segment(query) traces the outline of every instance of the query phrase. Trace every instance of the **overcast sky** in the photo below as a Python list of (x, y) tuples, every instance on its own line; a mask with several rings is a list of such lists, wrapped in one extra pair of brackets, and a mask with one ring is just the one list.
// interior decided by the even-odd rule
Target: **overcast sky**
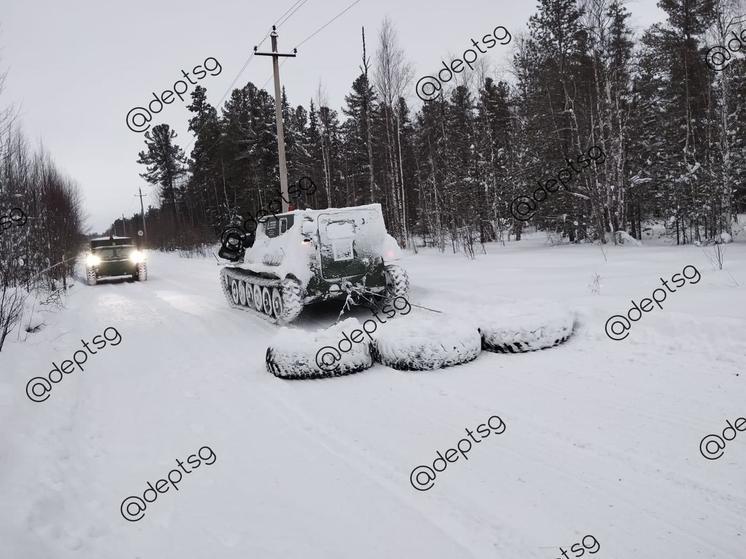
[[(14, 105), (19, 109), (21, 126), (32, 144), (42, 143), (51, 152), (59, 168), (81, 185), (90, 230), (101, 232), (118, 216), (139, 211), (138, 186), (150, 195), (145, 204), (157, 202), (151, 188), (139, 175), (144, 169), (136, 163), (138, 150), (143, 149), (143, 135), (129, 130), (124, 120), (129, 110), (152, 101), (152, 95), (171, 88), (186, 70), (194, 81), (207, 88), (209, 101), (216, 106), (256, 45), (294, 0), (271, 2), (252, 0), (129, 0), (125, 2), (103, 2), (99, 0), (4, 0), (0, 18), (0, 69), (8, 74), (0, 106)], [(362, 0), (299, 49), (298, 58), (286, 61), (280, 74), (291, 104), (308, 106), (321, 81), (331, 107), (338, 110), (359, 71), (361, 26), (365, 26), (369, 55), (374, 55), (381, 20), (388, 14), (398, 31), (400, 45), (416, 71), (408, 100), (416, 109), (421, 103), (414, 94), (414, 81), (432, 73), (449, 54), (456, 56), (500, 24), (514, 36), (526, 30), (526, 24), (537, 3), (530, 0)], [(288, 52), (355, 0), (308, 0), (279, 30), (280, 52)], [(190, 85), (184, 100), (165, 105), (150, 125), (166, 122), (177, 131), (177, 144), (186, 149), (192, 140), (186, 129), (188, 95), (197, 85)], [(628, 3), (637, 32), (664, 17), (653, 0), (637, 0)], [(270, 58), (254, 57), (234, 87), (253, 81), (260, 88), (271, 76)], [(513, 43), (495, 47), (481, 55), (494, 67), (497, 79), (506, 71)], [(216, 58), (223, 68), (219, 75), (196, 78), (190, 71), (209, 57)], [(269, 38), (260, 50), (270, 49)], [(271, 81), (265, 88), (273, 94)]]

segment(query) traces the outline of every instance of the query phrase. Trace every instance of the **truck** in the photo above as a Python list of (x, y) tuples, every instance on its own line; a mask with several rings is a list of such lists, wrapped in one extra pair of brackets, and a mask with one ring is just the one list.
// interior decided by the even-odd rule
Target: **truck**
[(90, 240), (90, 249), (86, 256), (86, 275), (88, 285), (96, 285), (99, 279), (106, 277), (128, 276), (137, 281), (147, 281), (147, 273), (146, 254), (139, 250), (131, 237), (119, 237), (113, 236), (98, 238)]

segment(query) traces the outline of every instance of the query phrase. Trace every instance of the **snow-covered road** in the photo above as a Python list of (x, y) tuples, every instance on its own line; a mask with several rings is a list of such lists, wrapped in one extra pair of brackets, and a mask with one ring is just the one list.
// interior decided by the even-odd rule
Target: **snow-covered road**
[[(387, 557), (553, 559), (589, 534), (599, 542), (598, 558), (744, 558), (746, 552), (746, 432), (738, 433), (719, 460), (705, 460), (698, 450), (701, 438), (746, 414), (746, 244), (729, 245), (725, 271), (714, 271), (701, 249), (694, 247), (607, 247), (575, 246), (550, 247), (538, 239), (491, 246), (473, 262), (461, 256), (426, 252), (407, 257), (413, 303), (443, 310), (534, 299), (563, 302), (579, 310), (580, 326), (570, 341), (554, 349), (518, 355), (483, 354), (470, 364), (427, 373), (400, 372), (379, 365), (359, 374), (326, 380), (283, 381), (266, 372), (263, 355), (277, 326), (227, 307), (218, 284), (216, 261), (152, 253), (148, 283), (76, 284), (64, 310), (42, 315), (46, 326), (22, 343), (14, 340), (0, 354), (0, 551), (2, 559), (131, 558), (380, 558)], [(686, 265), (695, 265), (703, 276), (633, 324), (628, 339), (612, 342), (602, 329), (609, 316), (625, 311)], [(475, 444), (467, 459), (448, 464), (429, 491), (414, 491), (408, 477), (415, 466), (429, 463), (493, 414), (505, 420), (506, 431)], [(53, 386), (49, 399), (37, 404), (25, 397), (25, 385), (31, 377), (44, 375), (109, 326), (117, 329), (123, 340), (88, 358), (85, 372), (75, 371)], [(185, 475), (178, 488), (157, 496), (137, 523), (119, 515), (122, 499), (142, 492), (204, 445), (213, 449), (217, 460)], [(297, 324), (305, 329), (330, 325), (338, 308), (328, 305), (306, 311)], [(601, 275), (600, 294), (590, 292), (594, 273)]]

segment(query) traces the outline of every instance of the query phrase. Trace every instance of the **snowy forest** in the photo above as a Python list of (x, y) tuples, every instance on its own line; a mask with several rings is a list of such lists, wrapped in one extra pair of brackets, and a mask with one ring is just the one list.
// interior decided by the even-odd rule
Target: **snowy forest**
[[(734, 56), (722, 72), (709, 68), (705, 53), (713, 45), (723, 45), (743, 28), (737, 2), (708, 0), (659, 0), (667, 18), (636, 37), (629, 25), (630, 13), (621, 0), (540, 0), (526, 30), (511, 30), (513, 53), (507, 80), (496, 80), (483, 57), (474, 72), (464, 72), (445, 86), (442, 95), (415, 110), (407, 100), (414, 97), (415, 73), (392, 20), (384, 19), (373, 39), (362, 29), (359, 68), (351, 68), (351, 86), (339, 111), (328, 106), (321, 83), (315, 99), (293, 108), (283, 90), (282, 105), (290, 184), (307, 175), (319, 186), (309, 207), (339, 207), (381, 202), (389, 230), (404, 247), (431, 246), (474, 254), (479, 242), (520, 240), (523, 227), (533, 226), (567, 242), (622, 242), (622, 231), (640, 240), (647, 222), (658, 221), (677, 244), (703, 242), (731, 232), (737, 212), (746, 209), (746, 60)], [(147, 167), (142, 176), (156, 187), (161, 204), (147, 213), (149, 245), (165, 249), (188, 248), (215, 241), (222, 228), (265, 206), (280, 191), (273, 96), (250, 83), (233, 90), (220, 110), (208, 104), (204, 87), (192, 92), (189, 129), (195, 138), (188, 158), (169, 124), (161, 124), (146, 133), (146, 146), (137, 161)], [(533, 190), (537, 181), (551, 177), (570, 159), (596, 145), (607, 155), (594, 173), (581, 173), (569, 191), (546, 197), (529, 223), (512, 218), (510, 201)], [(137, 230), (140, 218), (136, 214), (123, 225), (128, 230)], [(111, 230), (123, 231), (122, 219)]]
[[(21, 124), (16, 108), (9, 106), (0, 111), (0, 350), (15, 325), (23, 318), (24, 304), (31, 295), (39, 306), (59, 306), (84, 238), (84, 216), (79, 188), (73, 181), (58, 170), (49, 153), (42, 147), (32, 151), (20, 128)], [(5, 77), (0, 75), (0, 94)], [(33, 327), (28, 325), (27, 330), (32, 331)]]

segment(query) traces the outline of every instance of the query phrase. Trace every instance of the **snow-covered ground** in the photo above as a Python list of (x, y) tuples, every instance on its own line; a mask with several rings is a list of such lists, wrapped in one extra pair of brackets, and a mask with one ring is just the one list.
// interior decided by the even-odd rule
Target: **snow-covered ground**
[[(21, 343), (13, 339), (0, 354), (0, 557), (9, 559), (332, 558), (555, 558), (588, 535), (598, 540), (597, 558), (746, 558), (746, 432), (739, 432), (719, 460), (706, 460), (699, 452), (700, 440), (746, 414), (746, 242), (727, 246), (726, 271), (716, 271), (698, 247), (605, 247), (585, 245), (549, 247), (538, 237), (505, 246), (494, 244), (475, 260), (425, 250), (405, 258), (412, 282), (409, 301), (435, 309), (478, 308), (539, 299), (573, 306), (579, 311), (579, 327), (569, 341), (553, 349), (518, 355), (483, 352), (473, 363), (431, 372), (401, 372), (378, 365), (360, 374), (324, 380), (282, 381), (265, 371), (265, 349), (278, 327), (227, 306), (220, 289), (216, 261), (151, 253), (149, 282), (75, 285), (63, 311), (42, 315), (47, 326)], [(627, 339), (612, 342), (603, 331), (608, 317), (626, 311), (687, 265), (697, 266), (702, 280), (682, 287), (632, 325)], [(127, 522), (119, 512), (122, 500), (145, 490), (206, 445), (215, 453), (216, 461), (185, 474), (177, 489), (156, 496), (139, 522)], [(46, 374), (111, 326), (123, 339), (89, 356), (84, 370), (66, 374), (43, 403), (34, 403), (24, 394), (28, 379)], [(506, 430), (474, 444), (467, 459), (448, 464), (428, 492), (410, 486), (411, 469), (431, 463), (495, 414), (505, 422)], [(305, 311), (297, 324), (309, 330), (334, 322), (339, 307), (326, 305)]]

